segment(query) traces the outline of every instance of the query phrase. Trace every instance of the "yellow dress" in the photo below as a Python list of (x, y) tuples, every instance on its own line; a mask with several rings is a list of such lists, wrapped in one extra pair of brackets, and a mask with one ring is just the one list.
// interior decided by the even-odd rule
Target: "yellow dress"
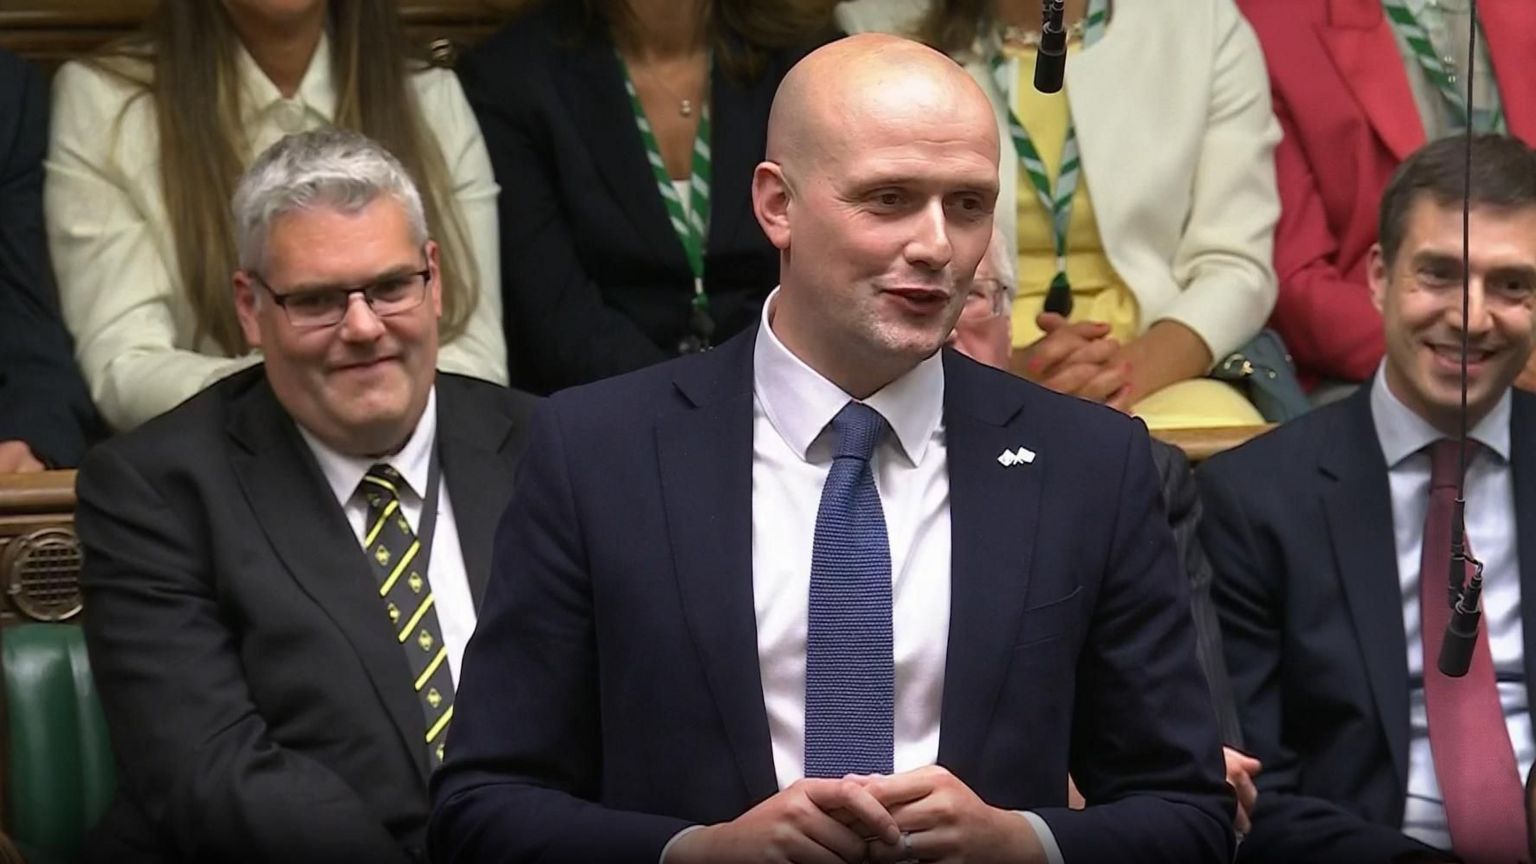
[[(1136, 297), (1120, 278), (1103, 249), (1085, 176), (1080, 174), (1069, 225), (1066, 269), (1073, 296), (1072, 321), (1100, 321), (1110, 325), (1112, 337), (1125, 344), (1139, 336), (1144, 329)], [(1034, 318), (1042, 311), (1047, 289), (1055, 274), (1056, 263), (1051, 222), (1028, 175), (1020, 169), (1017, 193), (1018, 295), (1012, 312), (1012, 340), (1016, 350), (1042, 337)], [(1175, 383), (1136, 403), (1131, 410), (1154, 429), (1262, 424), (1262, 416), (1234, 386), (1203, 377)], [(1020, 59), (1013, 109), (1025, 125), (1054, 186), (1060, 166), (1069, 113), (1065, 91), (1044, 95), (1033, 88), (1034, 49), (1009, 51)], [(1005, 153), (1013, 154), (1011, 142), (1004, 142)], [(1080, 45), (1073, 43), (1068, 52), (1075, 52)]]

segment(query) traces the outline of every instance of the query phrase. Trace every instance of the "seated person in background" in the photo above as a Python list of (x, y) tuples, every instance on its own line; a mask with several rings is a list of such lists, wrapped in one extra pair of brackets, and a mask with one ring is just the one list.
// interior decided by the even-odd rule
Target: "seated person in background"
[(498, 181), (511, 193), (501, 199), (502, 290), (514, 382), (543, 393), (625, 372), (721, 342), (755, 322), (763, 300), (777, 281), (776, 254), (751, 214), (750, 184), (753, 167), (761, 160), (770, 101), (786, 69), (833, 28), (825, 0), (534, 0), (524, 15), (461, 60), (458, 70), (483, 128)]
[[(1040, 16), (1039, 0), (853, 0), (838, 7), (839, 22), (849, 31), (880, 30), (918, 37), (960, 61), (992, 99), (1004, 145), (998, 219), (1017, 259), (1021, 295), (1013, 310), (1014, 371), (1049, 387), (1132, 411), (1154, 428), (1253, 424), (1263, 419), (1235, 386), (1205, 378), (1214, 363), (1257, 335), (1273, 307), (1272, 234), (1279, 210), (1271, 154), (1279, 133), (1268, 100), (1264, 67), (1252, 33), (1230, 0), (1145, 0), (1111, 4), (1106, 0), (1065, 0), (1070, 39), (1064, 91), (1046, 96), (1032, 85)], [(1122, 27), (1131, 37), (1099, 40)]]
[(74, 362), (70, 340), (59, 317), (47, 252), (42, 213), (43, 157), (46, 144), (48, 108), (42, 76), (18, 57), (0, 50), (0, 474), (74, 466), (99, 427), (90, 399)]
[(93, 836), (94, 861), (424, 862), (428, 772), (440, 762), (462, 656), (486, 582), (496, 518), (510, 498), (512, 473), (524, 448), (531, 397), (484, 381), (435, 371), (443, 290), (440, 246), (428, 236), (424, 202), (401, 163), (358, 133), (333, 129), (286, 137), (259, 158), (239, 183), (233, 208), (238, 254), (233, 293), (244, 339), (263, 350), (265, 363), (219, 382), (167, 414), (94, 449), (79, 474), (77, 528), (86, 553), (82, 581), (87, 645), (117, 758), (118, 794)]
[(162, 0), (143, 32), (90, 59), (66, 64), (57, 76), (46, 191), (46, 213), (62, 308), (97, 406), (113, 428), (128, 429), (172, 407), (213, 381), (261, 360), (242, 337), (228, 287), (237, 242), (227, 209), (242, 168), (283, 134), (334, 125), (368, 134), (398, 156), (421, 188), (428, 222), (443, 251), (442, 367), (446, 370), (505, 383), (505, 347), (501, 327), (494, 181), (476, 122), (453, 74), (418, 62), (399, 28), (395, 0), (302, 0), (280, 4), (255, 0)]
[[(1241, 731), (1226, 669), (1217, 617), (1210, 595), (1213, 571), (1197, 537), (1202, 509), (1188, 461), (1181, 449), (1152, 437), (1150, 441), (1164, 505), (1175, 540), (1178, 557), (1189, 580), (1191, 612), (1195, 628), (1197, 655), (1209, 686), (1213, 710), (1220, 726), (1223, 740), (1231, 745), (1223, 748), (1228, 782), (1236, 789), (1241, 809), (1235, 824), (1238, 832), (1247, 832), (1257, 793), (1252, 779), (1262, 767), (1258, 761), (1234, 748), (1241, 744)], [(1011, 308), (1016, 291), (1011, 258), (1000, 232), (996, 232), (977, 270), (966, 304), (949, 338), (949, 345), (967, 356), (997, 368), (1006, 368), (1011, 346)]]
[[(1462, 315), (1462, 218), (1465, 148), (1462, 138), (1441, 139), (1408, 158), (1391, 181), (1381, 202), (1380, 241), (1372, 250), (1368, 274), (1385, 325), (1386, 356), (1370, 386), (1204, 463), (1196, 474), (1205, 503), (1201, 538), (1217, 574), (1213, 589), (1246, 746), (1265, 764), (1252, 834), (1240, 849), (1242, 861), (1362, 864), (1398, 860), (1449, 860), (1448, 849), (1470, 864), (1526, 860), (1522, 783), (1534, 760), (1527, 686), (1534, 660), (1524, 641), (1536, 633), (1536, 603), (1521, 602), (1526, 587), (1536, 584), (1536, 472), (1536, 396), (1510, 389), (1536, 341), (1536, 153), (1511, 137), (1479, 136), (1472, 150), (1469, 318)], [(1469, 340), (1466, 534), (1471, 553), (1487, 565), (1482, 625), (1469, 675), (1449, 678), (1435, 666), (1446, 629), (1451, 506), (1458, 467), (1461, 338)]]
[[(712, 351), (555, 395), (534, 421), (531, 447), (551, 457), (528, 460), (501, 528), (484, 617), (469, 657), (447, 763), (434, 777), (433, 857), (441, 864), (491, 860), (568, 862), (905, 861), (1219, 862), (1231, 857), (1233, 799), (1222, 779), (1218, 735), (1196, 659), (1187, 601), (1141, 423), (1111, 410), (1056, 394), (942, 349), (991, 235), (999, 143), (987, 97), (946, 57), (907, 39), (867, 34), (831, 43), (794, 66), (778, 89), (753, 187), (754, 213), (780, 253), (781, 283), (756, 326)], [(1092, 806), (1066, 808), (1069, 770)]]
[(1384, 353), (1382, 319), (1373, 302), (1368, 276), (1371, 247), (1377, 242), (1377, 205), (1397, 165), (1426, 142), (1466, 130), (1465, 80), (1475, 74), (1473, 123), (1478, 132), (1499, 131), (1536, 144), (1536, 4), (1524, 2), (1481, 3), (1477, 59), (1467, 57), (1471, 5), (1463, 0), (1236, 0), (1258, 36), (1267, 60), (1274, 108), (1284, 133), (1275, 155), (1282, 212), (1274, 243), (1279, 292), (1272, 321), (1290, 349), (1303, 381), (1365, 381), (1376, 372)]

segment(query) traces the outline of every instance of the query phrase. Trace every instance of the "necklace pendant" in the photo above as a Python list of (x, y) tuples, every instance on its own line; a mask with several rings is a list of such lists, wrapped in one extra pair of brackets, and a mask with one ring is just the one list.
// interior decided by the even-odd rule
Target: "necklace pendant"
[(688, 118), (692, 116), (693, 112), (693, 106), (691, 100), (687, 99), (681, 99), (679, 106), (679, 113), (681, 117)]

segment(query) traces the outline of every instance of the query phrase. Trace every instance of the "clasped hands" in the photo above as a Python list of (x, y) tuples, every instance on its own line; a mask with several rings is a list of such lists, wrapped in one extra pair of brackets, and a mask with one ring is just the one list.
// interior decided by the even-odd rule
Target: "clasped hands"
[(1014, 356), (1014, 372), (1052, 390), (1108, 405), (1127, 413), (1133, 403), (1132, 365), (1118, 340), (1110, 336), (1110, 324), (1094, 321), (1071, 322), (1059, 314), (1044, 312), (1034, 319), (1044, 335)]
[(808, 864), (893, 864), (904, 861), (1045, 862), (1044, 850), (1029, 822), (1018, 813), (989, 806), (944, 767), (931, 766), (895, 775), (853, 775), (840, 779), (802, 779), (732, 821), (700, 828), (679, 837), (668, 852), (665, 864), (690, 864), (694, 862), (804, 862)]

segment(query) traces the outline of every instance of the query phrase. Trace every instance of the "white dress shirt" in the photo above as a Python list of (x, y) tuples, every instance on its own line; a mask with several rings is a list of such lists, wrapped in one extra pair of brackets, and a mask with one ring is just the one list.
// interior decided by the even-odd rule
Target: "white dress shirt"
[[(366, 529), (367, 503), (357, 489), (370, 466), (385, 461), (401, 474), (409, 488), (400, 490), (401, 509), (414, 530), (419, 532), (432, 455), (436, 446), (437, 409), (434, 387), (417, 428), (399, 452), (385, 459), (360, 458), (339, 454), (299, 425), (301, 434), (311, 450), (355, 533), (361, 549)], [(446, 480), (440, 481), (436, 519), (426, 571), (448, 656), (452, 678), (457, 686), (463, 653), (476, 624), (476, 614)], [(385, 614), (383, 599), (376, 599), (380, 616)]]
[[(197, 328), (180, 272), (160, 178), (159, 132), (153, 100), (140, 87), (80, 60), (65, 64), (56, 75), (45, 190), (45, 212), (62, 313), (75, 342), (76, 356), (98, 410), (116, 430), (131, 428), (163, 412), (217, 380), (260, 360), (258, 352), (231, 358)], [(496, 202), (498, 190), (476, 119), (452, 71), (424, 68), (409, 77), (423, 122), (441, 148), (476, 267), (466, 278), (478, 286), (479, 302), (462, 335), (441, 347), (439, 368), (502, 383), (508, 380), (502, 321)], [(241, 123), (247, 139), (239, 143), (244, 165), (286, 134), (329, 126), (338, 101), (328, 37), (322, 37), (295, 95), (285, 99), (242, 47), (237, 48), (236, 67), (243, 93)], [(129, 73), (149, 75), (147, 65), (127, 65)]]
[[(852, 398), (786, 349), (769, 326), (775, 294), (766, 305), (755, 347), (752, 510), (753, 520), (753, 582), (760, 670), (777, 778), (781, 789), (803, 777), (806, 645), (813, 541), (821, 494), (833, 460), (828, 423)], [(942, 359), (937, 353), (863, 402), (884, 417), (892, 431), (875, 448), (871, 465), (887, 527), (892, 571), (892, 625), (895, 681), (894, 704), (894, 770), (899, 773), (936, 762), (949, 626), (951, 543), (947, 464), (942, 416), (944, 385)]]
[[(1422, 448), (1445, 436), (1400, 402), (1387, 385), (1384, 371), (1379, 368), (1371, 393), (1372, 415), (1388, 468), (1409, 677), (1410, 723), (1407, 795), (1403, 833), (1436, 848), (1450, 849), (1450, 837), (1430, 746), (1423, 675), (1424, 664), (1420, 612), (1420, 567), (1424, 521), (1429, 503), (1430, 457)], [(1468, 433), (1486, 449), (1468, 465), (1465, 487), (1466, 534), (1471, 552), (1485, 564), (1482, 627), (1486, 627), (1507, 729), (1522, 779), (1536, 759), (1523, 665), (1523, 626), (1520, 611), (1520, 562), (1518, 557), (1510, 439), (1511, 396), (1507, 391), (1491, 412)]]

